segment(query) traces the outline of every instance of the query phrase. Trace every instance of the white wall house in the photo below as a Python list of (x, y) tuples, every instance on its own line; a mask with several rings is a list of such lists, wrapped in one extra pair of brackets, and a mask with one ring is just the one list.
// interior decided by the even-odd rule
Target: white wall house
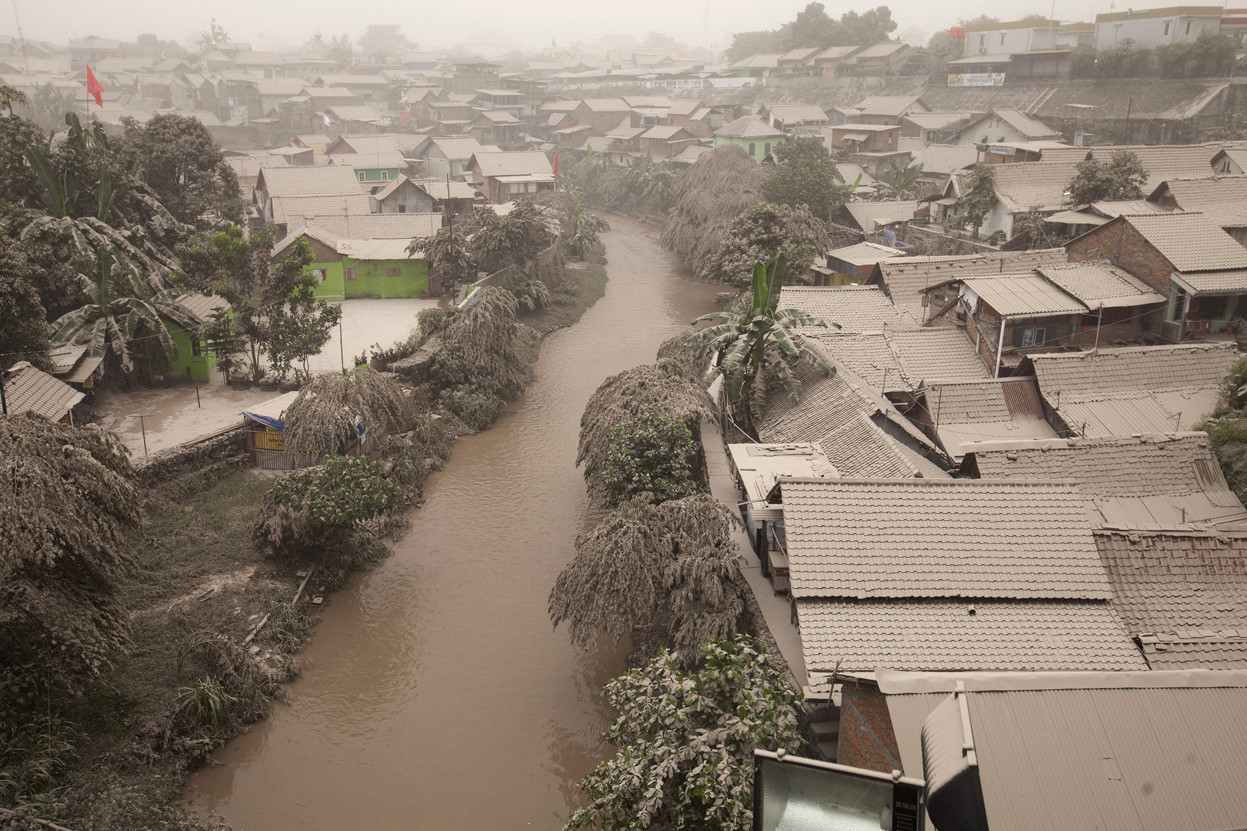
[(1100, 52), (1117, 48), (1124, 40), (1130, 40), (1135, 48), (1155, 48), (1177, 43), (1193, 42), (1204, 32), (1219, 32), (1222, 13), (1222, 6), (1180, 6), (1141, 10), (1132, 10), (1097, 15), (1095, 27), (1095, 49)]
[(1021, 21), (974, 24), (965, 26), (965, 37), (962, 56), (1016, 54), (1057, 47), (1062, 25), (1055, 21), (1030, 21)]

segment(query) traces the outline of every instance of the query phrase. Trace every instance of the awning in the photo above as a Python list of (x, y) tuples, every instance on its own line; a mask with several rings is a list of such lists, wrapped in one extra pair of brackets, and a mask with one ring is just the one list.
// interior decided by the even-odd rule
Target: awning
[(1098, 226), (1107, 223), (1109, 219), (1094, 213), (1075, 211), (1061, 211), (1045, 218), (1045, 222), (1056, 224), (1077, 225), (1087, 225)]
[(284, 430), (284, 414), (286, 410), (298, 396), (298, 392), (294, 391), (254, 406), (251, 410), (241, 412), (244, 417), (278, 430)]
[(866, 133), (848, 133), (841, 137), (843, 140), (861, 142), (868, 140), (870, 134)]
[(87, 356), (68, 373), (60, 377), (64, 382), (72, 384), (82, 384), (93, 374), (103, 361), (103, 357), (95, 357)]

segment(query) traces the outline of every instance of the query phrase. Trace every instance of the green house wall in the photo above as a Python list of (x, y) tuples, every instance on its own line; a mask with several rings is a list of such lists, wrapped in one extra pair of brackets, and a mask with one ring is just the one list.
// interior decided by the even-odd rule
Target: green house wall
[[(356, 260), (344, 257), (341, 262), (311, 263), (311, 269), (324, 269), (325, 279), (317, 286), (316, 295), (326, 299), (339, 299), (359, 297), (397, 298), (416, 298), (428, 290), (428, 277), (427, 262), (423, 259), (379, 260)], [(349, 268), (354, 268), (355, 280), (346, 280), (346, 273)], [(387, 271), (397, 267), (401, 273), (392, 278)]]
[(211, 381), (211, 374), (216, 365), (216, 354), (203, 348), (200, 349), (200, 355), (195, 356), (192, 341), (193, 334), (172, 321), (166, 321), (168, 329), (177, 348), (178, 354), (177, 358), (169, 361), (169, 372), (185, 375), (198, 382), (207, 383)]
[[(733, 137), (715, 137), (713, 146), (717, 148), (721, 146), (731, 144), (739, 147), (752, 157), (755, 162), (761, 163), (766, 156), (768, 145), (772, 151), (776, 148), (782, 139), (778, 137), (767, 139), (740, 139)], [(754, 152), (750, 153), (750, 145), (753, 145)]]
[[(399, 168), (366, 168), (355, 166), (356, 174), (363, 173), (364, 177), (362, 181), (367, 182), (373, 182), (392, 181), (398, 178), (399, 172)], [(387, 174), (385, 178), (381, 177), (383, 172)]]

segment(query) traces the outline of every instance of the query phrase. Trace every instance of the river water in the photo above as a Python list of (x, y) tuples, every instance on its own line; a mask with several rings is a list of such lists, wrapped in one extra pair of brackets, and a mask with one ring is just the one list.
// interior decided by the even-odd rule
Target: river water
[(193, 776), (189, 793), (197, 810), (217, 812), (237, 829), (546, 829), (559, 828), (577, 802), (577, 782), (605, 756), (596, 739), (611, 716), (600, 694), (603, 683), (623, 671), (622, 656), (608, 646), (586, 653), (571, 646), (565, 630), (552, 631), (545, 601), (556, 576), (574, 554), (574, 538), (590, 522), (581, 472), (574, 466), (580, 416), (590, 395), (607, 376), (654, 359), (659, 343), (689, 329), (689, 320), (711, 309), (718, 287), (683, 279), (674, 259), (657, 245), (656, 231), (622, 218), (611, 218), (613, 231), (605, 236), (610, 277), (605, 295), (575, 326), (549, 335), (536, 367), (537, 380), (490, 431), (459, 441), (445, 470), (429, 479), (424, 507), (411, 513), (411, 526), (385, 562), (333, 597), (304, 656), (309, 665), (291, 688), (291, 700), (215, 755), (219, 764)]

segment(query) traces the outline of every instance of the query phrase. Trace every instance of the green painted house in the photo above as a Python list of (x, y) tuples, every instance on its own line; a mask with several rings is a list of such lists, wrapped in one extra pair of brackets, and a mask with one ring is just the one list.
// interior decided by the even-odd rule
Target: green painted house
[(402, 147), (393, 136), (382, 135), (378, 136), (342, 136), (327, 146), (324, 154), (331, 164), (344, 164), (353, 167), (359, 184), (368, 185), (385, 185), (408, 171), (408, 165), (404, 158)]
[(317, 295), (328, 300), (370, 297), (375, 298), (417, 298), (428, 291), (429, 281), (427, 262), (421, 255), (409, 256), (406, 250), (412, 238), (430, 234), (412, 234), (395, 238), (339, 236), (316, 225), (308, 225), (279, 242), (274, 251), (275, 259), (284, 256), (299, 239), (305, 239), (311, 248), (313, 259), (310, 267), (318, 280)]
[(741, 147), (755, 162), (760, 162), (786, 138), (786, 134), (753, 116), (744, 116), (722, 127), (714, 133), (713, 144), (715, 148), (726, 145), (735, 145)]
[[(203, 383), (209, 383), (216, 364), (216, 354), (209, 349), (205, 340), (196, 332), (188, 330), (171, 319), (163, 319), (177, 348), (178, 356), (169, 362), (169, 373), (185, 374), (190, 379)], [(211, 321), (216, 311), (229, 308), (228, 304), (222, 297), (193, 294), (181, 297), (181, 305), (205, 323)]]

